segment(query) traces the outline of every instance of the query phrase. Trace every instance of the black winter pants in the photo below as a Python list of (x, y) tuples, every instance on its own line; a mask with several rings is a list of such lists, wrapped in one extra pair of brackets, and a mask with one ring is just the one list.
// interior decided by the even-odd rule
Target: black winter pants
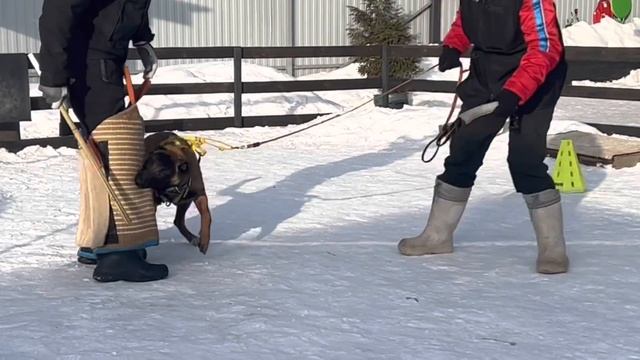
[[(546, 154), (546, 137), (555, 108), (548, 108), (521, 115), (520, 122), (520, 129), (510, 131), (508, 161), (511, 176), (517, 192), (524, 194), (531, 194), (554, 188), (554, 182), (547, 172), (548, 168), (544, 161)], [(476, 174), (492, 141), (507, 121), (490, 115), (473, 120), (469, 125), (459, 127), (452, 137), (450, 143), (450, 154), (445, 160), (445, 172), (437, 177), (450, 185), (465, 188), (472, 187), (476, 178)]]
[(83, 66), (79, 68), (73, 69), (74, 77), (72, 84), (69, 86), (70, 100), (73, 109), (85, 131), (89, 134), (103, 121), (125, 109), (124, 99), (125, 95), (125, 88), (123, 84), (123, 69), (124, 61), (91, 59), (86, 61), (86, 68)]

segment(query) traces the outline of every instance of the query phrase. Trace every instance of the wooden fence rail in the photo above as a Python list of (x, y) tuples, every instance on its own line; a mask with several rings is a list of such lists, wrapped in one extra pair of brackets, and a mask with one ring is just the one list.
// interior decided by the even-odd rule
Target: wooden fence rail
[[(242, 94), (376, 89), (387, 90), (405, 80), (389, 77), (389, 59), (396, 57), (438, 57), (441, 50), (439, 46), (345, 46), (323, 47), (215, 47), (193, 48), (156, 48), (159, 59), (234, 59), (234, 82), (168, 84), (154, 84), (148, 95), (169, 95), (234, 93), (234, 116), (213, 118), (145, 120), (146, 131), (151, 132), (162, 130), (214, 130), (228, 127), (273, 126), (304, 123), (324, 114), (309, 114), (258, 116), (242, 116)], [(242, 75), (242, 59), (293, 58), (310, 58), (314, 57), (380, 57), (383, 61), (383, 71), (380, 78), (274, 81), (264, 82), (243, 82)], [(640, 89), (634, 89), (572, 86), (570, 81), (595, 78), (618, 79), (628, 69), (636, 69), (640, 60), (640, 48), (596, 48), (566, 47), (566, 55), (570, 71), (562, 96), (616, 100), (640, 100)], [(15, 152), (29, 145), (75, 146), (66, 125), (61, 125), (60, 137), (11, 141), (0, 141), (0, 146)], [(403, 88), (408, 91), (453, 93), (457, 82), (415, 79)], [(32, 97), (29, 102), (30, 110), (50, 109), (42, 97)], [(128, 54), (131, 60), (139, 59), (137, 52), (132, 51)], [(621, 126), (627, 133), (636, 131)], [(14, 124), (8, 129), (19, 130)], [(611, 132), (614, 128), (610, 126), (606, 129)]]

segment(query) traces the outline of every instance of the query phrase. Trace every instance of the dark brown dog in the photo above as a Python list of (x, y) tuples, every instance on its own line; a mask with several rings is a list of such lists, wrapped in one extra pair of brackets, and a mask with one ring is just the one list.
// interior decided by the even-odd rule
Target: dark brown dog
[[(136, 185), (141, 188), (149, 188), (153, 190), (155, 203), (159, 205), (163, 203), (176, 205), (177, 209), (174, 221), (175, 225), (183, 236), (193, 245), (198, 247), (203, 254), (207, 252), (210, 239), (211, 216), (198, 157), (186, 140), (171, 132), (159, 132), (145, 138), (145, 153), (143, 166), (138, 172), (135, 179)], [(199, 236), (192, 234), (185, 225), (185, 213), (194, 201), (201, 217), (201, 225)]]

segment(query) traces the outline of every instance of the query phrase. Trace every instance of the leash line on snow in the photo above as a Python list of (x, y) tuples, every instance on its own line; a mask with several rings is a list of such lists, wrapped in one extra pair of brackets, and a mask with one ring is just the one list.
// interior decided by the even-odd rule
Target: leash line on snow
[[(319, 122), (291, 132), (265, 140), (244, 145), (234, 146), (229, 145), (221, 141), (209, 138), (203, 137), (207, 143), (217, 148), (222, 151), (229, 150), (241, 150), (254, 148), (292, 136), (328, 122), (344, 116), (357, 110), (374, 101), (374, 99), (370, 99), (344, 112), (337, 114)], [(436, 68), (440, 64), (436, 64), (421, 72), (415, 76), (401, 83), (381, 94), (380, 96), (385, 96), (393, 92), (415, 80), (419, 76), (427, 73)], [(451, 113), (455, 110), (455, 104), (452, 108)]]

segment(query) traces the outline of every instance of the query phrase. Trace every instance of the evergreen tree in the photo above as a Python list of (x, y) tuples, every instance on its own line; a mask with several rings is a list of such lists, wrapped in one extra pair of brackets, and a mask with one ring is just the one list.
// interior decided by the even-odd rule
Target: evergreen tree
[[(411, 34), (411, 28), (407, 20), (409, 15), (404, 15), (395, 0), (364, 0), (364, 9), (348, 6), (352, 23), (347, 29), (348, 35), (353, 45), (361, 46), (368, 45), (407, 45), (415, 42), (415, 36)], [(420, 71), (419, 58), (392, 58), (390, 62), (390, 76), (397, 78), (409, 78)], [(358, 70), (360, 74), (369, 77), (379, 77), (381, 73), (381, 59), (377, 57), (359, 57), (354, 60), (360, 64)]]

